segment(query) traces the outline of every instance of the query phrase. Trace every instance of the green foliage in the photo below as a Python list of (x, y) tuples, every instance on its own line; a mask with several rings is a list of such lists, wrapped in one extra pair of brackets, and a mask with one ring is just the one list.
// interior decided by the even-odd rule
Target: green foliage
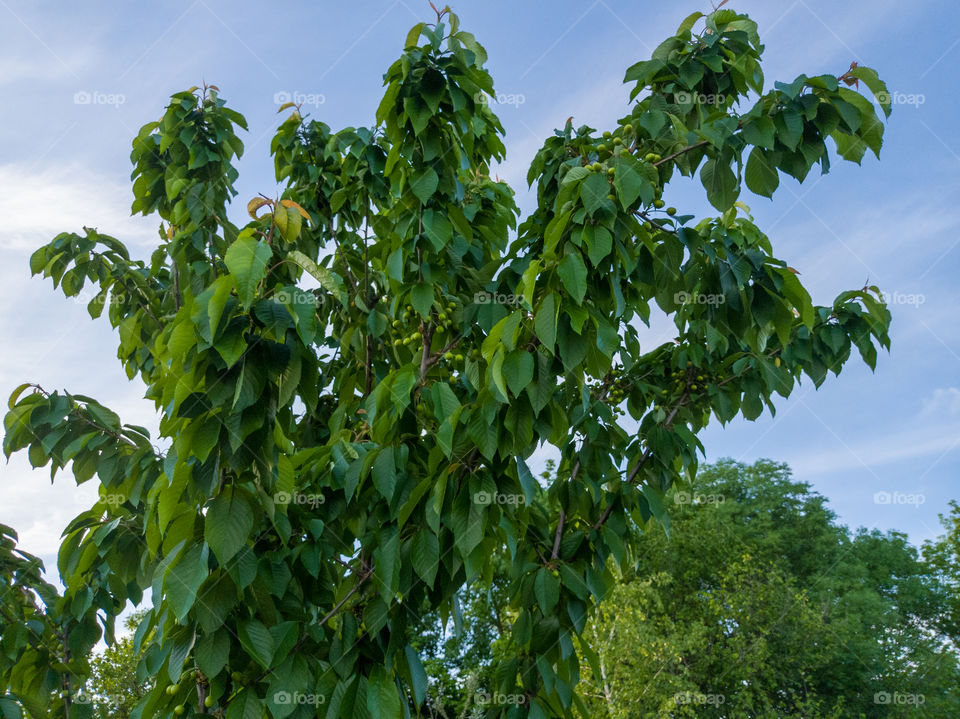
[[(872, 71), (799, 79), (762, 95), (761, 49), (752, 20), (726, 9), (713, 12), (695, 36), (696, 15), (627, 76), (639, 100), (603, 143), (590, 128), (567, 126), (546, 141), (529, 170), (539, 206), (519, 227), (511, 189), (488, 175), (504, 154), (501, 125), (483, 96), (494, 92), (483, 49), (446, 8), (410, 33), (402, 56), (388, 69), (375, 127), (332, 130), (293, 111), (270, 144), (284, 198), (254, 197), (243, 229), (226, 220), (244, 121), (211, 86), (175, 94), (160, 121), (146, 125), (133, 142), (135, 212), (160, 216), (160, 242), (148, 262), (131, 259), (121, 242), (94, 230), (60, 235), (33, 255), (30, 268), (75, 297), (88, 281), (100, 289), (90, 314), (108, 307), (126, 372), (143, 380), (170, 449), (160, 454), (145, 433), (87, 397), (21, 387), (11, 399), (3, 451), (27, 450), (34, 466), (70, 467), (78, 483), (98, 476), (102, 501), (68, 526), (58, 563), (66, 594), (57, 606), (79, 657), (112, 629), (113, 617), (150, 587), (154, 603), (138, 630), (133, 649), (156, 684), (134, 711), (134, 718), (207, 713), (234, 719), (307, 717), (322, 703), (328, 716), (399, 716), (424, 700), (422, 668), (412, 648), (419, 616), (428, 611), (459, 621), (458, 589), (506, 564), (506, 594), (516, 618), (494, 690), (523, 702), (490, 708), (490, 716), (571, 716), (578, 699), (581, 635), (594, 604), (614, 584), (609, 562), (626, 563), (641, 529), (654, 518), (666, 521), (662, 493), (697, 469), (698, 433), (710, 419), (754, 418), (806, 376), (817, 386), (844, 366), (854, 345), (872, 368), (890, 318), (876, 287), (843, 293), (831, 305), (817, 306), (738, 203), (744, 154), (762, 150), (749, 164), (748, 187), (770, 195), (776, 168), (802, 180), (815, 163), (828, 168), (827, 137), (848, 160), (879, 149), (883, 127), (868, 101), (839, 81), (884, 89)], [(674, 174), (698, 171), (720, 216), (699, 221), (663, 209), (662, 190)], [(639, 332), (654, 303), (676, 321), (676, 341), (645, 348)], [(5, 684), (23, 704), (42, 701), (46, 685), (23, 683), (40, 665), (23, 658)], [(540, 490), (525, 461), (544, 444), (560, 450), (557, 477)], [(751, 91), (761, 98), (742, 113)]]
[(0, 618), (3, 628), (0, 638), (0, 715), (5, 719), (19, 719), (26, 713), (32, 717), (61, 716), (68, 712), (81, 719), (90, 719), (89, 703), (76, 701), (82, 681), (75, 680), (87, 671), (85, 652), (77, 651), (83, 647), (83, 627), (72, 620), (70, 607), (51, 585), (43, 579), (43, 564), (39, 559), (17, 548), (18, 535), (6, 525), (0, 525)]
[(960, 643), (960, 503), (951, 500), (949, 514), (939, 516), (946, 534), (933, 541), (926, 542), (923, 547), (923, 559), (932, 567), (938, 582), (946, 588), (938, 621), (939, 630), (951, 638), (955, 644)]
[(91, 658), (91, 675), (84, 693), (91, 701), (96, 719), (129, 719), (135, 704), (152, 688), (153, 683), (149, 677), (139, 676), (137, 669), (144, 653), (134, 651), (132, 634), (143, 620), (145, 612), (141, 611), (132, 615), (125, 620), (124, 624), (129, 634), (118, 639), (111, 645)]
[[(639, 574), (628, 574), (603, 605), (587, 631), (598, 653), (600, 673), (589, 672), (584, 681), (591, 716), (621, 718), (650, 716), (852, 717), (953, 716), (960, 708), (954, 689), (960, 681), (960, 658), (950, 636), (938, 629), (947, 583), (939, 581), (902, 534), (861, 530), (850, 535), (808, 485), (792, 481), (787, 466), (762, 461), (750, 467), (727, 461), (701, 472), (692, 493), (679, 493), (678, 498), (700, 500), (676, 506), (670, 540), (659, 533), (647, 533), (638, 547)], [(922, 704), (876, 703), (875, 695), (921, 696)]]
[[(847, 532), (808, 485), (792, 481), (788, 467), (763, 460), (751, 466), (727, 461), (701, 469), (694, 487), (676, 493), (670, 537), (654, 529), (635, 542), (631, 566), (617, 573), (616, 583), (586, 625), (582, 692), (587, 708), (583, 716), (626, 719), (656, 716), (689, 717), (804, 717), (818, 719), (849, 717), (954, 716), (960, 708), (954, 688), (960, 683), (960, 662), (955, 635), (943, 628), (944, 609), (960, 578), (960, 566), (942, 567), (934, 547), (945, 547), (956, 540), (952, 532), (927, 545), (922, 559), (901, 533)], [(469, 716), (491, 692), (507, 648), (497, 639), (516, 618), (499, 575), (488, 589), (476, 584), (462, 594), (464, 625), (461, 633), (437, 634), (437, 622), (427, 623), (422, 651), (431, 656), (430, 675), (438, 677), (438, 707), (429, 716)], [(875, 701), (884, 695), (902, 697), (888, 703)]]

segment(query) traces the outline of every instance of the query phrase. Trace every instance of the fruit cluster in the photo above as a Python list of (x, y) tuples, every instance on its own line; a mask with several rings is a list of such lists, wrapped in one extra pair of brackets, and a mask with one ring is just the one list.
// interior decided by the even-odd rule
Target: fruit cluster
[(628, 397), (632, 389), (632, 384), (627, 376), (622, 375), (622, 368), (614, 367), (608, 374), (606, 380), (594, 382), (590, 385), (593, 396), (599, 398), (610, 407), (613, 416), (623, 416), (627, 413), (621, 406)]
[[(209, 688), (209, 683), (201, 671), (199, 669), (184, 672), (181, 676), (178, 682), (167, 686), (165, 691), (168, 696), (176, 696), (185, 686), (190, 680), (194, 681), (197, 687), (201, 687), (205, 689)], [(216, 702), (212, 695), (207, 694), (204, 698), (203, 705), (207, 708), (213, 707)], [(186, 706), (183, 704), (179, 704), (174, 707), (173, 711), (176, 716), (183, 716), (186, 712)]]
[[(420, 345), (423, 337), (422, 333), (426, 326), (415, 313), (413, 306), (407, 304), (400, 319), (392, 321), (392, 328), (396, 336), (392, 341), (393, 347), (409, 346), (414, 352)], [(452, 326), (453, 315), (456, 309), (456, 304), (452, 301), (448, 301), (446, 305), (432, 315), (435, 334), (441, 334), (450, 330)]]
[(692, 362), (688, 361), (686, 368), (674, 369), (665, 380), (670, 386), (662, 389), (660, 393), (662, 397), (671, 396), (678, 396), (686, 390), (688, 394), (703, 394), (711, 383), (715, 383), (717, 379), (709, 370), (695, 367)]
[[(613, 188), (614, 179), (616, 175), (616, 168), (611, 166), (605, 168), (603, 161), (609, 159), (616, 153), (624, 155), (632, 154), (635, 148), (625, 145), (622, 136), (614, 136), (609, 130), (602, 134), (605, 141), (597, 145), (595, 149), (598, 160), (584, 165), (589, 169), (596, 172), (606, 172), (611, 186), (611, 191), (607, 197), (612, 201), (617, 200)], [(661, 209), (665, 208), (665, 202), (661, 199), (662, 189), (658, 186), (654, 188), (655, 198), (652, 204), (654, 209)], [(644, 156), (644, 160), (650, 163), (655, 163), (662, 160), (661, 155), (650, 151)], [(623, 127), (624, 136), (633, 135), (633, 126), (628, 124)], [(648, 220), (645, 224), (645, 228), (649, 231), (655, 230), (656, 226), (654, 222)], [(677, 209), (669, 206), (666, 210), (667, 215), (672, 216), (676, 215)]]

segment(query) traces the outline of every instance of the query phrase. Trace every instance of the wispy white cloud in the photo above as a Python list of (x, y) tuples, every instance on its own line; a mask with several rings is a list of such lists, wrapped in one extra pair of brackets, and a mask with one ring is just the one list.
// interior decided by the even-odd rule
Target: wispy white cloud
[(45, 53), (38, 54), (31, 51), (29, 55), (11, 56), (0, 57), (0, 87), (31, 81), (54, 82), (61, 80), (77, 80), (77, 75), (94, 66), (99, 55), (89, 47), (81, 47), (59, 58)]
[(54, 162), (46, 162), (42, 168), (34, 168), (24, 165), (0, 165), (0, 215), (5, 219), (1, 233), (4, 249), (30, 251), (63, 231), (80, 232), (83, 226), (93, 226), (132, 245), (152, 243), (157, 239), (157, 222), (154, 218), (132, 217), (128, 208), (133, 197), (128, 184), (76, 166), (59, 166)]
[(921, 416), (926, 417), (935, 417), (940, 418), (960, 415), (960, 390), (956, 387), (936, 388), (931, 395), (923, 400), (923, 407), (921, 411)]

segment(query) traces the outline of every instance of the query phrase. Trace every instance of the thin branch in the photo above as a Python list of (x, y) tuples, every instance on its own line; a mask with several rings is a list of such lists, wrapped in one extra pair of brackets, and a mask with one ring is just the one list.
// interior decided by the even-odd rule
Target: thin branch
[(551, 555), (551, 561), (554, 561), (558, 559), (560, 546), (566, 515), (565, 510), (561, 509), (559, 520), (554, 539), (553, 549)]
[(709, 144), (710, 140), (702, 140), (683, 148), (655, 162), (651, 163), (655, 168), (670, 161), (681, 155), (705, 145)]
[(437, 363), (445, 353), (455, 348), (459, 342), (463, 339), (463, 335), (457, 335), (443, 348), (429, 357), (426, 364), (426, 368), (428, 369)]
[[(626, 479), (626, 483), (633, 483), (637, 475), (652, 455), (652, 450), (648, 447), (643, 453), (638, 461), (630, 471)], [(688, 388), (685, 388), (677, 402), (664, 422), (664, 427), (669, 428), (683, 405), (688, 395)], [(601, 516), (593, 527), (594, 531), (600, 529), (607, 520), (612, 512), (614, 502), (610, 502)]]

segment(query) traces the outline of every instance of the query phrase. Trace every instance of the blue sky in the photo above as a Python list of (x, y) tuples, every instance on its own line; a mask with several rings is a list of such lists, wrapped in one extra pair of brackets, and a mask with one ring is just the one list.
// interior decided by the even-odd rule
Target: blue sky
[[(28, 255), (59, 232), (93, 225), (126, 241), (137, 255), (146, 255), (156, 239), (156, 218), (130, 218), (129, 143), (141, 125), (160, 116), (169, 93), (212, 82), (249, 123), (234, 220), (242, 222), (244, 202), (258, 192), (276, 192), (268, 144), (278, 121), (277, 104), (295, 93), (312, 115), (335, 128), (372, 123), (384, 71), (397, 56), (409, 26), (433, 15), (421, 0), (249, 3), (219, 1), (47, 3), (0, 0), (0, 298), (7, 309), (0, 317), (0, 396), (25, 380), (96, 397), (132, 423), (157, 426), (139, 381), (129, 382), (115, 360), (115, 340), (106, 321), (91, 322), (83, 305), (65, 300), (45, 281), (29, 278)], [(868, 279), (892, 296), (893, 350), (881, 356), (875, 375), (856, 360), (818, 391), (806, 384), (771, 417), (708, 429), (703, 436), (708, 459), (730, 456), (747, 462), (762, 457), (790, 462), (797, 476), (825, 494), (845, 524), (905, 530), (916, 543), (939, 533), (937, 514), (960, 495), (960, 341), (956, 277), (960, 262), (960, 138), (957, 133), (960, 8), (949, 2), (736, 0), (729, 5), (757, 19), (766, 48), (767, 84), (805, 74), (842, 73), (853, 60), (876, 68), (896, 96), (880, 163), (868, 157), (860, 167), (837, 161), (831, 173), (799, 185), (785, 176), (774, 200), (744, 195), (780, 255), (796, 267), (820, 304)], [(496, 86), (505, 101), (496, 108), (507, 131), (508, 161), (496, 171), (516, 188), (522, 209), (532, 208), (523, 177), (544, 137), (573, 114), (575, 123), (606, 129), (627, 112), (628, 88), (621, 84), (624, 68), (647, 55), (690, 11), (710, 9), (704, 2), (660, 3), (591, 0), (526, 3), (470, 0), (454, 4), (465, 26), (486, 46)], [(0, 521), (18, 528), (24, 548), (51, 560), (66, 522), (94, 500), (92, 483), (77, 489), (66, 474), (52, 488), (45, 470), (31, 471), (23, 455), (0, 467)], [(668, 203), (700, 215), (710, 212), (698, 183), (684, 180), (667, 189)], [(667, 339), (662, 327), (650, 331), (648, 346)]]

